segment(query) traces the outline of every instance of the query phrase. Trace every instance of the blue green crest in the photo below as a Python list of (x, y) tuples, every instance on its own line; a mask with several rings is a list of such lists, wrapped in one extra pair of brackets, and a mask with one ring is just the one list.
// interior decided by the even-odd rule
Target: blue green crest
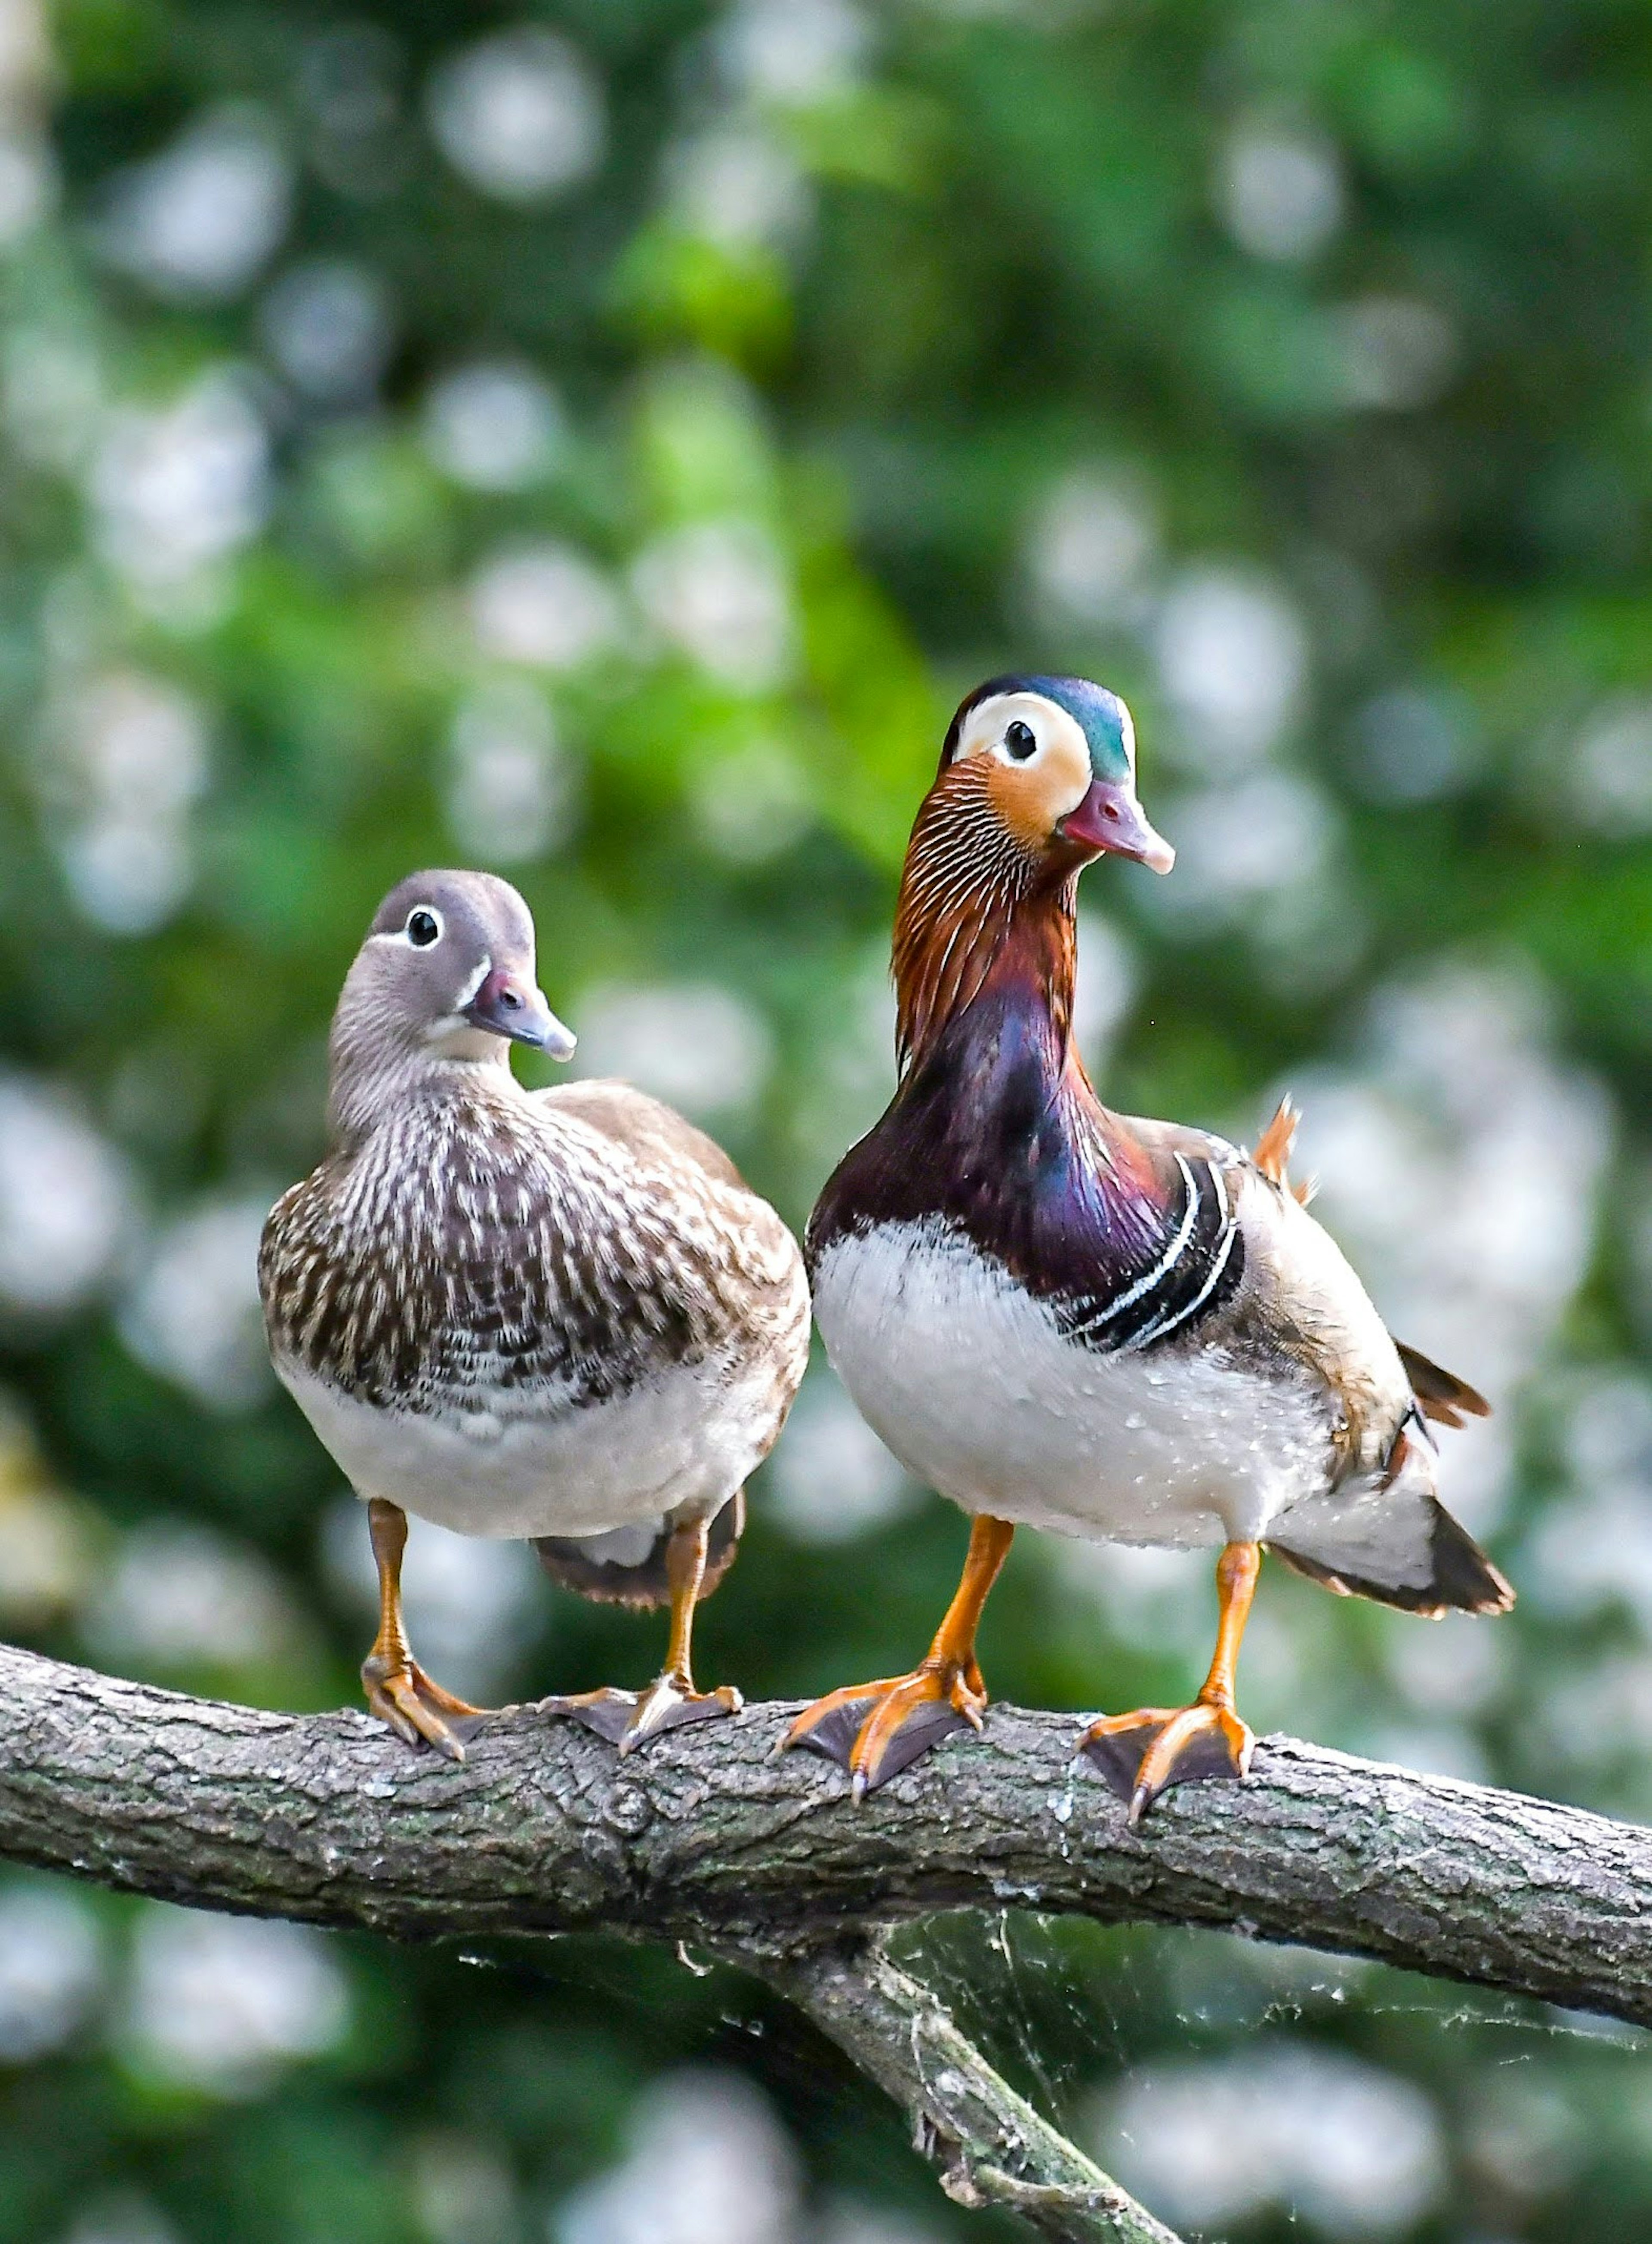
[(1116, 783), (1132, 781), (1135, 766), (1134, 727), (1125, 703), (1108, 688), (1081, 677), (1031, 673), (996, 675), (974, 690), (961, 705), (948, 730), (941, 757), (942, 769), (951, 761), (964, 720), (981, 702), (1001, 693), (1036, 693), (1062, 707), (1079, 724), (1089, 745), (1095, 778)]

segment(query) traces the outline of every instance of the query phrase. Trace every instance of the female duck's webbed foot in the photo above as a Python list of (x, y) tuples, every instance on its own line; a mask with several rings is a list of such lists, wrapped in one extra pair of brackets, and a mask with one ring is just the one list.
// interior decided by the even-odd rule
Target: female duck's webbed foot
[(724, 1685), (705, 1693), (694, 1689), (691, 1677), (666, 1671), (641, 1693), (610, 1686), (550, 1699), (544, 1702), (546, 1712), (567, 1715), (617, 1747), (623, 1756), (652, 1736), (679, 1727), (739, 1712), (745, 1701), (736, 1687)]
[(410, 1745), (428, 1744), (455, 1762), (464, 1761), (464, 1743), (475, 1735), (489, 1711), (477, 1708), (435, 1684), (409, 1656), (395, 1666), (376, 1649), (362, 1664), (361, 1673), (368, 1708)]
[(1259, 1546), (1251, 1542), (1227, 1544), (1217, 1568), (1220, 1612), (1217, 1645), (1205, 1683), (1194, 1704), (1180, 1709), (1144, 1709), (1094, 1721), (1080, 1740), (1079, 1753), (1093, 1763), (1118, 1797), (1128, 1804), (1128, 1822), (1134, 1828), (1160, 1795), (1174, 1784), (1217, 1779), (1238, 1780), (1247, 1775), (1255, 1738), (1233, 1707), (1234, 1669), (1259, 1569)]
[(815, 1702), (793, 1721), (778, 1750), (804, 1746), (839, 1764), (851, 1776), (853, 1796), (858, 1800), (911, 1765), (941, 1740), (967, 1727), (980, 1730), (988, 1699), (974, 1652), (975, 1632), (986, 1598), (1009, 1549), (1014, 1528), (984, 1514), (976, 1518), (961, 1584), (925, 1660), (907, 1675), (837, 1689)]
[(740, 1692), (731, 1685), (700, 1693), (693, 1683), (691, 1656), (693, 1616), (706, 1568), (709, 1528), (703, 1519), (682, 1524), (672, 1533), (665, 1558), (672, 1615), (666, 1667), (658, 1678), (641, 1693), (610, 1686), (548, 1700), (545, 1711), (570, 1716), (616, 1746), (623, 1756), (652, 1736), (691, 1723), (739, 1713), (744, 1702)]
[(464, 1761), (464, 1742), (475, 1734), (487, 1713), (435, 1684), (413, 1659), (402, 1621), (400, 1576), (408, 1530), (405, 1514), (396, 1506), (381, 1498), (368, 1502), (370, 1536), (379, 1574), (381, 1611), (378, 1637), (361, 1671), (369, 1710), (411, 1746), (428, 1744), (454, 1761)]

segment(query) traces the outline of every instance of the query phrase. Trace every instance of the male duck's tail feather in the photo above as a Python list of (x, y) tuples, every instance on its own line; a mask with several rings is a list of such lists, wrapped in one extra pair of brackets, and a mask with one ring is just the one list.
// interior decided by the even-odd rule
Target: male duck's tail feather
[(1400, 1342), (1395, 1345), (1419, 1407), (1429, 1419), (1453, 1428), (1460, 1428), (1467, 1416), (1486, 1417), (1491, 1415), (1491, 1405), (1479, 1391), (1417, 1350)]
[[(632, 1564), (620, 1564), (595, 1555), (590, 1546), (594, 1538), (535, 1538), (532, 1545), (543, 1567), (553, 1580), (594, 1601), (643, 1609), (665, 1605), (671, 1596), (665, 1560), (672, 1526), (664, 1522), (644, 1558)], [(705, 1571), (699, 1594), (701, 1602), (716, 1587), (733, 1561), (745, 1519), (743, 1490), (726, 1503), (710, 1524)]]
[(1486, 1406), (1478, 1394), (1413, 1351), (1405, 1350), (1406, 1367), (1414, 1383), (1414, 1396), (1397, 1429), (1384, 1465), (1290, 1506), (1276, 1521), (1267, 1542), (1287, 1563), (1325, 1586), (1432, 1618), (1453, 1611), (1490, 1614), (1509, 1610), (1515, 1593), (1473, 1538), (1437, 1499), (1438, 1454), (1423, 1419)]
[(1357, 1595), (1427, 1618), (1439, 1618), (1452, 1611), (1489, 1615), (1509, 1611), (1514, 1601), (1514, 1590), (1473, 1538), (1435, 1497), (1426, 1498), (1426, 1575), (1421, 1581), (1399, 1582), (1373, 1579), (1348, 1566), (1332, 1565), (1271, 1538), (1268, 1547), (1296, 1571), (1338, 1594)]

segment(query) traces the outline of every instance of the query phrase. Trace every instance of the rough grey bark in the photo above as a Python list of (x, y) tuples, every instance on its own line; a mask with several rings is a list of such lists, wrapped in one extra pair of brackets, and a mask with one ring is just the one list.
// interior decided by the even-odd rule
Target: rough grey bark
[(1049, 2238), (1141, 2244), (1169, 2236), (1007, 2088), (929, 1997), (881, 1952), (882, 1930), (938, 1910), (970, 1905), (1225, 1929), (1336, 1950), (1652, 2025), (1652, 1834), (1552, 1803), (1384, 1767), (1276, 1737), (1258, 1746), (1251, 1781), (1174, 1791), (1135, 1834), (1099, 1778), (1069, 1766), (1078, 1720), (995, 1707), (981, 1739), (960, 1738), (856, 1808), (839, 1772), (805, 1753), (772, 1757), (791, 1707), (759, 1705), (732, 1720), (665, 1734), (626, 1761), (584, 1730), (528, 1707), (491, 1718), (461, 1767), (408, 1749), (361, 1713), (293, 1717), (183, 1697), (0, 1648), (0, 1855), (179, 1903), (415, 1936), (596, 1930), (706, 1945), (780, 1986), (903, 2102), (959, 2193), (1012, 2205)]

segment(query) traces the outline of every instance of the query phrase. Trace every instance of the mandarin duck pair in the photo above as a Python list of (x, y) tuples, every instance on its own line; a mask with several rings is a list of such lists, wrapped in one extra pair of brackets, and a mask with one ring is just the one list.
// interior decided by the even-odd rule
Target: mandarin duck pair
[(982, 1607), (1021, 1523), (1092, 1540), (1217, 1550), (1220, 1619), (1209, 1675), (1192, 1705), (1101, 1717), (1079, 1743), (1137, 1821), (1170, 1784), (1246, 1774), (1254, 1740), (1234, 1708), (1235, 1665), (1264, 1546), (1327, 1587), (1425, 1614), (1507, 1610), (1510, 1587), (1438, 1499), (1432, 1423), (1453, 1426), (1487, 1408), (1474, 1389), (1390, 1337), (1359, 1279), (1287, 1179), (1294, 1117), (1287, 1103), (1251, 1154), (1198, 1129), (1115, 1115), (1098, 1100), (1071, 1041), (1077, 875), (1102, 853), (1169, 872), (1173, 857), (1136, 801), (1132, 720), (1118, 698), (1085, 679), (995, 678), (962, 703), (913, 831), (895, 918), (899, 1085), (887, 1112), (827, 1182), (803, 1250), (713, 1142), (664, 1105), (617, 1082), (527, 1092), (510, 1071), (512, 1041), (567, 1058), (574, 1043), (536, 988), (532, 920), (514, 889), (481, 873), (421, 873), (387, 897), (347, 978), (332, 1031), (331, 1152), (271, 1213), (260, 1256), (262, 1297), (275, 1368), (367, 1507), (381, 1586), (381, 1626), (362, 1672), (369, 1707), (405, 1739), (458, 1758), (482, 1716), (417, 1666), (402, 1623), (399, 1577), (408, 1511), (469, 1534), (528, 1538), (553, 1578), (593, 1599), (671, 1608), (666, 1666), (641, 1693), (609, 1687), (546, 1702), (629, 1751), (660, 1730), (738, 1709), (735, 1689), (698, 1690), (691, 1665), (694, 1611), (734, 1558), (746, 1480), (777, 1440), (806, 1364), (811, 1299), (831, 1359), (862, 1414), (905, 1466), (973, 1517), (964, 1576), (925, 1659), (908, 1674), (833, 1691), (801, 1713), (784, 1739), (839, 1761), (860, 1797), (983, 1716), (987, 1699), (974, 1645)]

